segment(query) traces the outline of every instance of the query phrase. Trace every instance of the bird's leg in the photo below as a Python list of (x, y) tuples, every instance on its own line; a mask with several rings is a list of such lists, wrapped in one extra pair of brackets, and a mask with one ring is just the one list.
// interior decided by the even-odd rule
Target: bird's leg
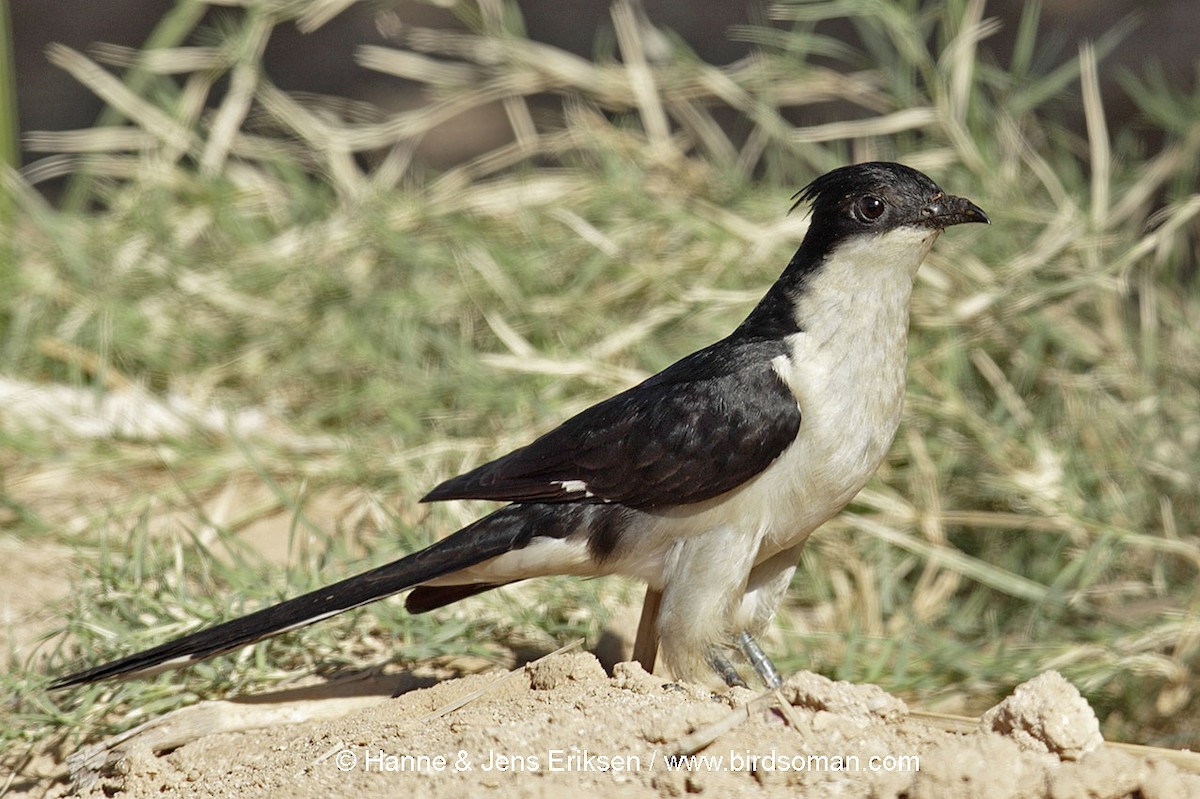
[(747, 688), (748, 686), (738, 673), (730, 661), (719, 648), (713, 648), (709, 655), (709, 663), (717, 674), (730, 687), (736, 687)]
[(647, 586), (645, 597), (633, 648), (632, 659), (641, 665), (646, 672), (652, 674), (654, 670), (657, 655), (659, 640), (657, 621), (662, 600), (662, 592)]
[(780, 687), (782, 683), (781, 675), (773, 663), (761, 648), (755, 639), (747, 632), (743, 632), (738, 636), (737, 645), (766, 687), (772, 689)]

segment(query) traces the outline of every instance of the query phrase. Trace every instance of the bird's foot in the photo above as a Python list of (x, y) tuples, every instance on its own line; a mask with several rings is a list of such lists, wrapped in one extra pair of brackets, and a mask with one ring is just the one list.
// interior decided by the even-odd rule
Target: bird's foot
[(782, 679), (778, 670), (753, 637), (748, 633), (744, 632), (739, 635), (737, 642), (739, 648), (760, 679), (767, 688), (772, 689), (780, 687), (782, 683)]
[(714, 649), (710, 654), (709, 659), (711, 666), (728, 687), (736, 687), (747, 688), (747, 685), (731, 662), (725, 655), (722, 650)]
[[(737, 637), (736, 642), (738, 648), (764, 685), (770, 689), (779, 687), (782, 683), (781, 675), (773, 663), (761, 648), (755, 639), (747, 633), (743, 632)], [(709, 656), (710, 664), (718, 676), (730, 687), (747, 687), (747, 685), (722, 649), (713, 649)]]

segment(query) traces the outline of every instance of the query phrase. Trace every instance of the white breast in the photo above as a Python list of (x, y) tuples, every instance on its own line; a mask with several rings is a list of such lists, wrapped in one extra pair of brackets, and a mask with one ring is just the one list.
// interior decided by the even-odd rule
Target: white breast
[(848, 241), (837, 249), (810, 281), (795, 310), (801, 331), (789, 337), (790, 354), (777, 358), (772, 364), (796, 396), (803, 420), (796, 440), (760, 478), (769, 485), (762, 499), (777, 508), (760, 555), (760, 560), (798, 543), (851, 500), (875, 472), (891, 444), (901, 416), (906, 381), (907, 337), (913, 276), (938, 235), (936, 231), (902, 227), (879, 237)]

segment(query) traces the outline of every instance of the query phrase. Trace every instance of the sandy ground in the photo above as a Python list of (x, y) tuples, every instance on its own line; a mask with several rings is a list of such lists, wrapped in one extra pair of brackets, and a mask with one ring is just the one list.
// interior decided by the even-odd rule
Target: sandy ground
[(674, 684), (631, 663), (618, 663), (610, 677), (590, 652), (553, 654), (511, 672), (494, 672), (444, 680), (417, 672), (368, 676), (241, 700), (203, 702), (72, 756), (73, 781), (16, 781), (14, 796), (219, 797), (268, 795), (285, 799), (334, 796), (495, 797), (679, 797), (689, 795), (767, 797), (800, 796), (929, 799), (1015, 798), (1160, 799), (1200, 796), (1200, 776), (1177, 767), (1160, 755), (1131, 754), (1102, 742), (1095, 715), (1071, 685), (1051, 671), (1025, 684), (980, 721), (954, 723), (917, 714), (876, 686), (838, 683), (805, 671), (787, 680), (780, 694), (758, 694), (741, 688), (719, 695), (698, 686)]

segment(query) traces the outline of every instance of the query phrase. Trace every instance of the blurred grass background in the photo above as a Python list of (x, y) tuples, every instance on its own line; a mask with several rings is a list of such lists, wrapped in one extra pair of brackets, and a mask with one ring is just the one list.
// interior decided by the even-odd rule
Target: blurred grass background
[[(754, 55), (725, 68), (707, 65), (621, 0), (592, 62), (526, 39), (516, 8), (495, 0), (458, 5), (470, 32), (400, 29), (395, 48), (363, 48), (363, 65), (427, 85), (430, 105), (400, 113), (278, 92), (257, 60), (276, 25), (316, 26), (345, 4), (248, 2), (198, 31), (204, 3), (179, 3), (143, 50), (52, 48), (49, 57), (104, 99), (111, 110), (92, 130), (28, 135), (27, 146), (53, 155), (3, 178), (7, 201), (0, 292), (0, 526), (15, 549), (45, 553), (70, 594), (45, 610), (39, 647), (10, 647), (0, 738), (10, 765), (33, 750), (70, 746), (201, 697), (252, 692), (308, 673), (473, 653), (501, 662), (585, 634), (593, 643), (616, 605), (640, 602), (640, 590), (621, 581), (542, 580), (416, 618), (389, 600), (178, 674), (46, 695), (47, 676), (129, 652), (398, 557), (477, 517), (482, 503), (422, 507), (415, 500), (438, 481), (500, 453), (730, 331), (784, 267), (808, 222), (785, 214), (790, 194), (816, 175), (852, 160), (901, 159), (987, 209), (994, 225), (943, 237), (917, 279), (906, 421), (879, 477), (809, 545), (770, 647), (780, 667), (876, 683), (924, 707), (977, 713), (1041, 670), (1058, 668), (1089, 697), (1110, 739), (1196, 748), (1200, 490), (1200, 293), (1196, 287), (1200, 101), (1151, 78), (1123, 77), (1144, 115), (1136, 127), (1108, 130), (1097, 85), (1103, 57), (1119, 31), (1057, 69), (1040, 69), (1037, 5), (1030, 3), (1004, 70), (977, 50), (996, 29), (980, 2), (803, 2), (772, 5), (769, 20), (730, 32), (755, 44)], [(440, 122), (483, 104), (501, 104), (513, 142), (439, 174), (421, 167), (412, 151)], [(1045, 109), (1065, 91), (1080, 94), (1088, 127), (1074, 134)], [(819, 22), (850, 17), (861, 46), (822, 36)], [(32, 184), (64, 175), (71, 183), (52, 205)], [(842, 116), (815, 126), (792, 123), (803, 110)]]

